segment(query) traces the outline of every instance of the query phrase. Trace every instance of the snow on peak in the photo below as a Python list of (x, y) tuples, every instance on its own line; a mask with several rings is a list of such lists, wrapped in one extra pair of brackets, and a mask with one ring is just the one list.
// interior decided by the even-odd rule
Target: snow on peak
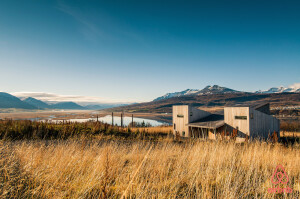
[(281, 86), (279, 87), (273, 87), (268, 90), (262, 91), (260, 90), (255, 93), (279, 93), (294, 92), (300, 92), (300, 83), (296, 83), (292, 85), (291, 85), (288, 87)]
[(209, 86), (211, 85), (207, 86), (203, 89), (202, 90), (196, 89), (187, 89), (183, 91), (180, 92), (168, 93), (163, 96), (157, 98), (152, 101), (156, 101), (164, 99), (168, 99), (168, 98), (184, 96), (189, 95), (195, 95), (212, 94), (218, 94), (227, 93), (231, 93), (240, 92), (224, 87), (222, 87), (217, 85)]

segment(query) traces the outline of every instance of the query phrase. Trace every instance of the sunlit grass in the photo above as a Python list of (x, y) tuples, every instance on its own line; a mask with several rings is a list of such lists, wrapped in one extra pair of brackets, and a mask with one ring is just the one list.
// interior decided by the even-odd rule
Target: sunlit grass
[(132, 128), (130, 129), (134, 132), (141, 132), (145, 131), (143, 132), (154, 133), (162, 133), (169, 134), (173, 132), (172, 130), (172, 126), (159, 126), (155, 127), (144, 127)]
[(288, 186), (292, 188), (294, 192), (285, 197), (294, 198), (299, 197), (300, 177), (300, 144), (288, 147), (258, 142), (251, 143), (246, 145), (238, 145), (231, 142), (202, 142), (198, 141), (181, 143), (171, 142), (163, 142), (155, 143), (147, 141), (117, 142), (107, 142), (100, 140), (84, 140), (50, 141), (34, 141), (0, 142), (1, 164), (1, 188), (0, 192), (2, 197), (15, 197), (68, 198), (120, 198), (127, 188), (126, 197), (143, 198), (175, 198), (179, 197), (188, 198), (194, 197), (201, 198), (271, 198), (275, 196), (268, 193), (267, 189), (273, 186), (270, 180), (275, 168), (279, 164), (283, 165), (290, 180)]
[[(298, 142), (293, 145), (275, 144), (255, 141), (250, 143), (237, 144), (232, 141), (200, 141), (195, 139), (174, 141), (171, 135), (172, 127), (155, 127), (123, 128), (95, 122), (79, 123), (62, 123), (58, 124), (24, 121), (0, 121), (0, 156), (0, 198), (118, 198), (123, 197), (130, 198), (271, 198), (276, 197), (299, 198), (300, 186), (300, 146)], [(275, 186), (270, 181), (275, 168), (279, 164), (284, 167), (289, 178), (289, 187), (293, 189), (293, 193), (287, 195), (269, 194), (267, 189)]]

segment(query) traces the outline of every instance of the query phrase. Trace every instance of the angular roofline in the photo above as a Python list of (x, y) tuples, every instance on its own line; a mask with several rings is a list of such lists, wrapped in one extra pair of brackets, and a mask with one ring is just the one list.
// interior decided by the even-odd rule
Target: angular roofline
[(266, 105), (271, 104), (268, 102), (263, 102), (265, 103), (260, 103), (246, 104), (237, 104), (229, 106), (224, 106), (224, 108), (229, 107), (248, 107), (252, 108), (257, 109)]

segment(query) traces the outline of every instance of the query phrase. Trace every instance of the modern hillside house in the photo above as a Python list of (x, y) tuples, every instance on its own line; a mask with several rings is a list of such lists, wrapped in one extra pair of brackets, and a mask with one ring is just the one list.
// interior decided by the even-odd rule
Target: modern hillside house
[(279, 135), (280, 125), (279, 120), (270, 115), (270, 110), (269, 103), (265, 104), (257, 105), (240, 105), (228, 107), (225, 107), (223, 112), (217, 113), (212, 113), (194, 108), (188, 105), (173, 105), (173, 129), (174, 135), (185, 137), (203, 138), (212, 139), (218, 139), (218, 137), (228, 138), (234, 134), (236, 135), (236, 139), (242, 141), (246, 139), (267, 139), (272, 133), (276, 132), (279, 139), (280, 133)]

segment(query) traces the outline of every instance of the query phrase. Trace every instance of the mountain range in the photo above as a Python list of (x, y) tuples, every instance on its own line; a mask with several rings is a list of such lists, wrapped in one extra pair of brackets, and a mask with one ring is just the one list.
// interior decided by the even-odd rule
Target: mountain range
[(37, 99), (32, 97), (28, 97), (21, 100), (21, 99), (8, 93), (2, 92), (0, 92), (0, 108), (4, 108), (4, 109), (8, 108), (25, 109), (59, 109), (80, 110), (98, 110), (106, 108), (110, 108), (118, 106), (126, 105), (128, 104), (89, 104), (81, 105), (74, 102), (64, 102), (48, 103)]
[[(154, 101), (135, 104), (119, 107), (107, 109), (107, 111), (118, 112), (125, 111), (123, 112), (139, 113), (143, 112), (148, 113), (164, 113), (163, 116), (166, 117), (170, 116), (170, 120), (172, 119), (170, 115), (165, 113), (172, 113), (172, 105), (190, 105), (194, 107), (199, 108), (199, 107), (213, 111), (221, 110), (225, 106), (234, 106), (237, 104), (246, 104), (244, 105), (255, 104), (270, 103), (270, 106), (275, 108), (286, 107), (300, 107), (300, 93), (289, 92), (277, 93), (268, 93), (238, 92), (233, 93), (205, 94), (199, 95), (191, 94), (178, 97), (173, 97), (165, 99)], [(298, 114), (297, 110), (292, 110), (297, 112), (293, 114)]]
[(256, 93), (280, 93), (293, 92), (298, 93), (300, 92), (300, 88), (296, 87), (286, 87), (288, 88), (281, 86), (279, 87), (273, 87), (268, 90), (264, 91), (258, 90), (260, 91), (256, 91)]
[[(198, 101), (203, 101), (202, 105), (206, 105), (208, 106), (222, 104), (227, 104), (224, 102), (220, 103), (221, 98), (223, 100), (225, 93), (227, 98), (240, 98), (245, 99), (250, 97), (252, 99), (250, 101), (263, 96), (268, 97), (269, 94), (286, 94), (291, 93), (300, 94), (300, 87), (298, 83), (293, 86), (287, 87), (274, 87), (264, 91), (248, 92), (234, 90), (229, 88), (216, 85), (211, 86), (207, 86), (202, 89), (187, 89), (183, 91), (178, 92), (168, 93), (162, 96), (157, 98), (152, 101), (158, 105), (156, 102), (160, 102), (162, 101), (164, 105), (158, 109), (165, 111), (165, 108), (169, 109), (172, 104), (181, 103), (186, 100), (187, 103), (195, 103), (193, 104), (198, 105), (202, 104)], [(48, 102), (42, 101), (32, 97), (22, 98), (21, 99), (8, 93), (0, 92), (0, 108), (33, 109), (62, 109), (85, 110), (97, 110), (111, 108), (120, 107), (120, 109), (126, 109), (126, 106), (131, 107), (139, 107), (144, 106), (144, 104), (148, 105), (140, 110), (147, 109), (149, 103), (152, 106), (151, 102), (148, 103), (130, 104), (110, 104), (88, 103), (63, 102)], [(280, 96), (273, 95), (270, 99), (275, 97), (277, 100), (281, 97), (285, 97), (284, 95)], [(219, 101), (213, 100), (211, 99), (218, 99)], [(171, 101), (166, 102), (169, 98)], [(203, 96), (202, 99), (198, 97)]]
[[(247, 92), (234, 90), (229, 88), (223, 87), (217, 85), (209, 86), (211, 85), (207, 86), (203, 89), (187, 89), (183, 91), (178, 92), (168, 93), (164, 95), (153, 100), (153, 101), (157, 101), (165, 99), (169, 99), (169, 98), (186, 96), (195, 95), (201, 95), (220, 94), (239, 93), (250, 93), (252, 92)], [(275, 87), (268, 89), (270, 90), (262, 91), (260, 90), (252, 93), (268, 94), (275, 93), (300, 93), (300, 88), (296, 87), (284, 87), (280, 86), (282, 87)]]

